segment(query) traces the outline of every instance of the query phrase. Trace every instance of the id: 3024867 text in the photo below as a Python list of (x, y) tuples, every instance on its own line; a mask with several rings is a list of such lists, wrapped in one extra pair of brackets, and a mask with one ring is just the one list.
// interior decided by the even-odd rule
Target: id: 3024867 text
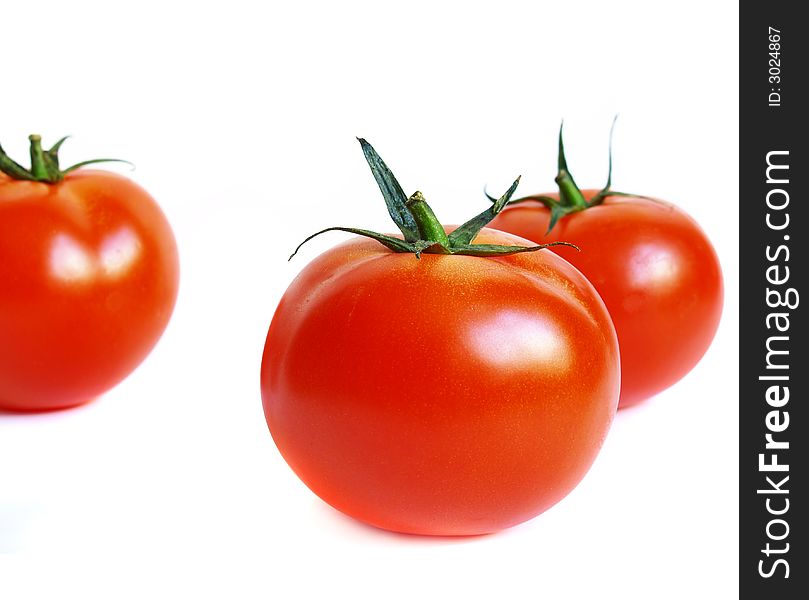
[(769, 67), (768, 71), (769, 75), (770, 92), (768, 97), (769, 107), (780, 107), (781, 103), (781, 31), (771, 26), (768, 28), (769, 50), (769, 59), (768, 63)]

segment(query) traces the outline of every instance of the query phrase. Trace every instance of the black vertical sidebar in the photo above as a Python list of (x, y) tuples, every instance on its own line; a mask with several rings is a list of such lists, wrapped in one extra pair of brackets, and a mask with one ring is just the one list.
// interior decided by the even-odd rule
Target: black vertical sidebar
[(809, 41), (797, 2), (753, 2), (740, 4), (740, 554), (740, 595), (742, 599), (809, 599), (809, 538), (807, 531), (809, 476), (806, 467), (809, 456), (809, 366), (807, 318), (809, 307), (809, 253), (809, 218), (806, 207), (809, 202), (809, 177), (807, 123), (805, 112), (809, 110), (806, 51)]

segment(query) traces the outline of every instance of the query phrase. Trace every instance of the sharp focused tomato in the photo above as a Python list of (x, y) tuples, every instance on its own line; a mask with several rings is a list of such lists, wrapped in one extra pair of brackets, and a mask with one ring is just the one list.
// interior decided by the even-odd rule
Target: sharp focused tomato
[[(563, 498), (582, 478), (598, 453), (616, 410), (619, 385), (619, 357), (614, 330), (604, 305), (589, 282), (567, 262), (547, 251), (484, 257), (460, 254), (395, 252), (372, 240), (356, 238), (331, 249), (312, 261), (288, 288), (273, 317), (265, 345), (261, 371), (263, 405), (269, 428), (282, 455), (300, 478), (327, 503), (358, 519), (384, 529), (417, 534), (464, 535), (490, 533), (532, 518)], [(529, 245), (525, 240), (484, 228), (467, 249), (470, 253), (489, 248), (519, 248)]]
[[(671, 386), (694, 367), (709, 347), (718, 326), (722, 309), (723, 291), (721, 272), (717, 256), (709, 240), (694, 220), (675, 206), (653, 199), (622, 194), (613, 196), (601, 191), (585, 190), (582, 199), (589, 201), (601, 195), (596, 205), (573, 210), (560, 218), (549, 232), (552, 200), (559, 200), (558, 193), (541, 196), (544, 203), (529, 199), (519, 200), (508, 206), (491, 222), (490, 226), (541, 243), (563, 240), (577, 245), (581, 251), (558, 245), (552, 249), (578, 268), (596, 288), (606, 304), (615, 326), (621, 353), (622, 382), (620, 408), (633, 405)], [(566, 165), (558, 179), (564, 187), (567, 174)]]
[(178, 256), (172, 232), (160, 209), (146, 192), (127, 178), (109, 172), (82, 169), (69, 171), (56, 182), (18, 180), (0, 173), (0, 409), (26, 411), (60, 409), (84, 403), (109, 389), (131, 372), (148, 354), (169, 321), (176, 298), (178, 282)]

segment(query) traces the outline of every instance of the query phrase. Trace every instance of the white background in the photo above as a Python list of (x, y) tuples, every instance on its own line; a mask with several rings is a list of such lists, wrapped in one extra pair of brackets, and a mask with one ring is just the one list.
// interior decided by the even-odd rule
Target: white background
[[(103, 155), (129, 159), (138, 167), (128, 174), (157, 197), (174, 228), (182, 257), (181, 292), (172, 322), (156, 349), (134, 374), (98, 401), (77, 410), (34, 416), (0, 414), (0, 555), (0, 598), (266, 598), (325, 597), (376, 598), (732, 598), (738, 595), (738, 365), (738, 19), (736, 2), (418, 2), (91, 2), (5, 2), (0, 23), (4, 72), (0, 85), (0, 140), (7, 151), (24, 160), (29, 132), (43, 133), (46, 144), (67, 133), (74, 136), (63, 149), (65, 163)], [(725, 311), (715, 342), (701, 363), (680, 383), (638, 408), (619, 413), (603, 450), (586, 479), (563, 502), (534, 520), (499, 534), (473, 539), (429, 539), (385, 533), (359, 524), (326, 506), (302, 485), (279, 456), (265, 427), (258, 383), (264, 337), (275, 306), (291, 279), (315, 254), (346, 237), (337, 233), (316, 240), (289, 264), (285, 258), (305, 235), (332, 224), (389, 231), (393, 227), (354, 136), (368, 137), (410, 193), (420, 188), (444, 222), (459, 222), (484, 208), (483, 185), (499, 193), (520, 173), (522, 193), (552, 190), (558, 122), (565, 118), (569, 165), (582, 186), (599, 187), (606, 177), (608, 130), (616, 112), (614, 188), (673, 200), (699, 221), (719, 251), (726, 284)]]

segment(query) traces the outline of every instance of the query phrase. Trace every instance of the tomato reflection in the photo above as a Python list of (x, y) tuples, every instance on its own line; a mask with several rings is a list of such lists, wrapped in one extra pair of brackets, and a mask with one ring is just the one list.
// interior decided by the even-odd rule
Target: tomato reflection
[(142, 250), (140, 241), (130, 228), (124, 227), (104, 239), (97, 254), (85, 245), (68, 234), (61, 233), (54, 237), (49, 254), (50, 271), (55, 278), (66, 283), (88, 281), (99, 275), (109, 279), (114, 279), (125, 275), (136, 262)]

